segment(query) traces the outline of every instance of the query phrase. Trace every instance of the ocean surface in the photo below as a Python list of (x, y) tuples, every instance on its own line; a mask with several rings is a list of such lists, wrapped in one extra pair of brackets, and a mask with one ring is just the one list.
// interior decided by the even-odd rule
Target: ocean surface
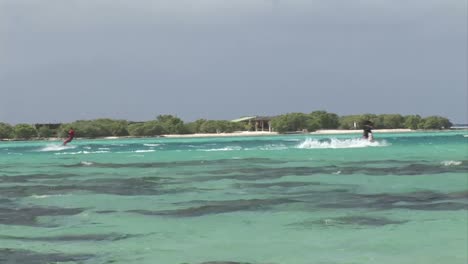
[(375, 134), (376, 141), (372, 143), (361, 140), (358, 135), (303, 135), (240, 137), (116, 139), (108, 140), (76, 140), (63, 148), (58, 141), (0, 142), (0, 263), (99, 263), (198, 264), (202, 263), (301, 264), (405, 264), (467, 264), (468, 253), (468, 130), (467, 131)]

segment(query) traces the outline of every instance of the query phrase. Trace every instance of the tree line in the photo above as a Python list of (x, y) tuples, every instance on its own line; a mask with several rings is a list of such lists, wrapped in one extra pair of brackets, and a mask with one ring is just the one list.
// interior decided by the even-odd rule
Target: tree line
[(374, 114), (370, 114), (339, 116), (333, 113), (329, 113), (325, 111), (315, 111), (309, 114), (301, 113), (290, 113), (278, 116), (272, 119), (272, 125), (278, 133), (283, 133), (293, 131), (302, 131), (300, 130), (314, 131), (320, 129), (361, 129), (366, 122), (372, 122), (374, 129), (397, 129), (404, 128), (416, 130), (417, 129), (448, 129), (453, 125), (448, 118), (437, 116), (431, 116), (423, 118), (418, 115), (409, 115), (405, 116), (398, 114), (384, 114), (378, 115)]
[[(66, 137), (68, 130), (72, 127), (78, 137), (90, 138), (117, 136), (147, 137), (168, 134), (222, 133), (231, 133), (237, 131), (255, 131), (254, 124), (245, 122), (233, 122), (225, 120), (212, 120), (200, 119), (193, 122), (186, 123), (176, 116), (170, 115), (159, 115), (156, 119), (144, 122), (131, 122), (124, 120), (105, 119), (83, 120), (61, 124), (57, 127), (42, 125), (18, 124), (13, 126), (6, 123), (0, 123), (0, 139), (20, 139)], [(449, 129), (453, 124), (446, 118), (438, 116), (431, 116), (423, 118), (418, 115), (410, 115), (404, 116), (397, 114), (384, 114), (380, 115), (370, 114), (341, 116), (323, 111), (315, 111), (310, 113), (290, 113), (277, 116), (272, 118), (271, 123), (272, 130), (282, 133), (301, 131), (306, 130), (310, 132), (320, 129), (361, 129), (364, 122), (371, 121), (375, 129), (394, 129), (398, 128), (421, 129)]]

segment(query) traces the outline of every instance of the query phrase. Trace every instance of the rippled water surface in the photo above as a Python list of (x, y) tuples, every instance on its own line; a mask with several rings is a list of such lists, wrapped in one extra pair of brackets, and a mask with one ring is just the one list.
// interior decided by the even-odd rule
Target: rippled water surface
[(266, 264), (399, 263), (467, 263), (468, 234), (468, 131), (429, 133), (377, 134), (375, 142), (369, 143), (351, 135), (325, 136), (299, 135), (266, 137), (170, 138), (95, 140), (76, 140), (66, 147), (60, 146), (60, 142), (0, 142), (0, 263), (161, 263), (165, 264), (236, 263)]

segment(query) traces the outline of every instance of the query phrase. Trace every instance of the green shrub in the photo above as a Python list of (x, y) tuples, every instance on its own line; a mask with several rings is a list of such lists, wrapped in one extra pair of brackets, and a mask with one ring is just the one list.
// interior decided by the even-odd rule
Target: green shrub
[(14, 137), (14, 130), (12, 126), (8, 124), (4, 123), (0, 123), (0, 139), (9, 139)]
[(32, 126), (28, 124), (19, 124), (15, 126), (14, 127), (14, 137), (18, 139), (30, 139), (34, 137), (37, 137), (37, 133), (36, 129)]

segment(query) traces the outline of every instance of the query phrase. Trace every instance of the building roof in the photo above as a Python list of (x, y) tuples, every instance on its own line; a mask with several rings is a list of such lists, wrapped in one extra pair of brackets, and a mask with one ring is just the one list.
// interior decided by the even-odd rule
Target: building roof
[(262, 120), (264, 121), (268, 121), (272, 119), (272, 117), (264, 116), (246, 116), (248, 117), (243, 117), (236, 119), (230, 121), (232, 122), (252, 121), (258, 121)]
[(255, 120), (256, 116), (248, 116), (247, 117), (243, 117), (236, 119), (230, 121), (232, 122), (240, 122), (244, 121)]

